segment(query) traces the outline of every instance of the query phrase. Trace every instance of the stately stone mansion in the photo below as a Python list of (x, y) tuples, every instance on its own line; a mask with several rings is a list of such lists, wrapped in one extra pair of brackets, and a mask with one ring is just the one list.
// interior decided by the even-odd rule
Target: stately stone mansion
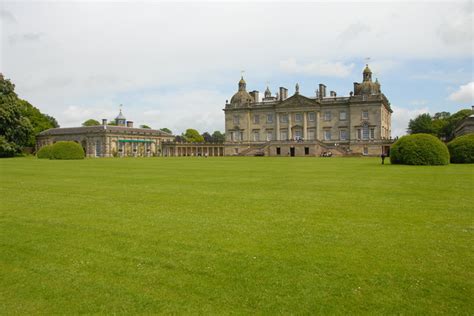
[(319, 156), (324, 154), (339, 155), (378, 155), (389, 152), (391, 142), (391, 110), (389, 101), (381, 91), (381, 86), (378, 80), (372, 81), (372, 73), (367, 64), (363, 72), (363, 79), (361, 83), (354, 82), (354, 91), (348, 96), (340, 97), (332, 90), (327, 96), (325, 84), (320, 84), (315, 96), (309, 97), (301, 95), (297, 83), (293, 95), (288, 98), (288, 90), (281, 86), (277, 94), (273, 96), (268, 86), (261, 100), (258, 91), (247, 92), (245, 81), (242, 77), (238, 84), (238, 90), (225, 105), (225, 131), (226, 141), (222, 144), (190, 143), (175, 142), (173, 135), (157, 130), (133, 127), (133, 122), (126, 120), (121, 111), (115, 119), (115, 124), (111, 125), (104, 118), (102, 125), (83, 127), (49, 129), (40, 133), (37, 138), (37, 149), (44, 145), (64, 140), (74, 141), (80, 143), (88, 157), (159, 156), (222, 156), (226, 155), (253, 156)]
[(301, 96), (297, 83), (293, 95), (288, 98), (288, 90), (282, 86), (274, 97), (267, 86), (261, 101), (258, 91), (247, 92), (245, 81), (242, 77), (238, 84), (238, 90), (225, 105), (225, 132), (226, 136), (225, 155), (307, 156), (317, 156), (329, 152), (335, 155), (379, 155), (383, 152), (387, 152), (391, 143), (391, 109), (389, 101), (381, 91), (381, 86), (378, 80), (372, 81), (372, 73), (367, 64), (363, 72), (363, 79), (361, 83), (354, 83), (354, 91), (348, 96), (340, 97), (332, 90), (327, 96), (325, 84), (320, 84), (314, 97)]

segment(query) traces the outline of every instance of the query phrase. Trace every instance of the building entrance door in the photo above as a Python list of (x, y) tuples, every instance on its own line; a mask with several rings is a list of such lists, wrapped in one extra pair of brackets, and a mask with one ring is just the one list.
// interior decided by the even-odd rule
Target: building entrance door
[(290, 156), (293, 157), (295, 156), (295, 149), (296, 148), (292, 147), (290, 149)]

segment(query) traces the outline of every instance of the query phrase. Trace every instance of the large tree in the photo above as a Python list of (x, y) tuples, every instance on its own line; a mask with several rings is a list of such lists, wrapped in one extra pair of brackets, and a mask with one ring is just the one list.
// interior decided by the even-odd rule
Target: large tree
[(204, 139), (202, 135), (200, 135), (198, 131), (194, 129), (187, 129), (184, 135), (183, 135), (187, 142), (194, 142), (198, 143), (200, 142), (204, 142)]
[(140, 125), (140, 128), (147, 129), (151, 129), (151, 127), (147, 125), (143, 124), (144, 125)]
[(225, 134), (224, 134), (219, 131), (214, 131), (212, 135), (212, 141), (216, 143), (223, 143), (225, 140)]
[(8, 79), (4, 79), (3, 75), (0, 74), (0, 136), (2, 136), (0, 148), (0, 157), (8, 157), (20, 152), (21, 148), (27, 145), (30, 138), (33, 132), (33, 128), (28, 118), (23, 114), (21, 106), (19, 106), (19, 101), (18, 97), (14, 91), (15, 86)]
[(98, 121), (94, 119), (89, 119), (85, 121), (82, 124), (82, 126), (97, 126), (102, 124)]
[(433, 121), (431, 115), (427, 113), (426, 113), (418, 115), (415, 119), (410, 119), (408, 127), (410, 134), (424, 133), (436, 135), (437, 134), (433, 125)]
[(205, 142), (207, 143), (211, 143), (212, 141), (212, 137), (208, 132), (204, 132), (201, 136), (203, 137), (204, 141)]

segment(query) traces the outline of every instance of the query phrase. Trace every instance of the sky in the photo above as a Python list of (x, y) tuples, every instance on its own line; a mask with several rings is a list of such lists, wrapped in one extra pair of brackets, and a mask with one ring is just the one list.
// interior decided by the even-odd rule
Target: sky
[(453, 112), (474, 105), (474, 68), (473, 1), (373, 1), (369, 2), (349, 1), (290, 2), (256, 1), (185, 2), (153, 1), (2, 1), (0, 5), (0, 71), (15, 84), (17, 94), (47, 114), (54, 116), (62, 127), (78, 126), (87, 119), (114, 119), (122, 103), (124, 115), (136, 125), (146, 124), (154, 128), (168, 127), (177, 135), (191, 127), (201, 132), (224, 131), (224, 105), (236, 91), (242, 71), (249, 90), (258, 90), (262, 96), (267, 85), (274, 94), (280, 86), (288, 87), (290, 95), (294, 93), (295, 84), (299, 83), (301, 94), (313, 97), (318, 84), (323, 83), (340, 96), (348, 96), (355, 82), (362, 81), (362, 71), (367, 61), (382, 86), (382, 91), (392, 103), (392, 137), (404, 135), (409, 119), (422, 113)]

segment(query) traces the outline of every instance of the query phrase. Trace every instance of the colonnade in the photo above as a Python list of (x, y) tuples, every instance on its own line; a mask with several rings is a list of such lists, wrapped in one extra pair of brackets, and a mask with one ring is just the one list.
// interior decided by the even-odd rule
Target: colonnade
[(218, 146), (197, 146), (193, 144), (174, 145), (169, 145), (163, 144), (163, 154), (166, 156), (211, 156), (209, 157), (216, 156), (224, 156), (224, 148), (222, 145)]

